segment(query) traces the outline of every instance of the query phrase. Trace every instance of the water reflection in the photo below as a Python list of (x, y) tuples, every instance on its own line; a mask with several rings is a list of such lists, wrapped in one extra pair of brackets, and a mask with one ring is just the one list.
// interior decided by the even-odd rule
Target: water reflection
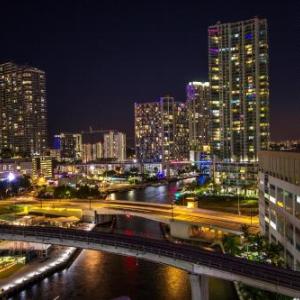
[(147, 187), (144, 189), (133, 190), (126, 192), (111, 193), (108, 197), (108, 199), (115, 200), (119, 200), (138, 201), (145, 202), (166, 203), (170, 203), (174, 198), (174, 194), (176, 191), (179, 185), (180, 184), (172, 183), (168, 185), (155, 186), (151, 186)]
[[(33, 300), (52, 300), (59, 296), (58, 300), (80, 300), (85, 299), (94, 300), (110, 300), (117, 297), (124, 296), (128, 296), (133, 300), (187, 300), (191, 299), (188, 274), (184, 271), (167, 266), (161, 265), (138, 259), (129, 257), (125, 257), (98, 251), (84, 250), (79, 256), (69, 269), (63, 271), (33, 286), (12, 299)], [(149, 187), (144, 190), (135, 190), (124, 193), (111, 194), (111, 198), (126, 200), (153, 201), (165, 203), (171, 200), (179, 184), (173, 183), (168, 186)], [(136, 234), (151, 237), (162, 238), (158, 223), (138, 218), (119, 216), (117, 220), (117, 226), (116, 231), (131, 235)], [(237, 299), (231, 283), (215, 279), (210, 279), (210, 299), (215, 300), (233, 300)]]
[(183, 276), (182, 272), (181, 270), (170, 267), (164, 267), (164, 271), (163, 273), (165, 284), (166, 289), (170, 299), (186, 299), (183, 297), (186, 297), (185, 290), (183, 289), (183, 285), (188, 286), (189, 286), (189, 283), (187, 275)]

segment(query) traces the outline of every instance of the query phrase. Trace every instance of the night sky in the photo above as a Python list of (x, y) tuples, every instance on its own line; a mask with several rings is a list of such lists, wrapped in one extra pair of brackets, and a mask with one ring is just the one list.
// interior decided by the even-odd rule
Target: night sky
[(185, 101), (185, 86), (188, 81), (198, 80), (207, 81), (207, 27), (214, 24), (219, 20), (223, 22), (236, 21), (256, 16), (267, 17), (269, 24), (270, 47), (271, 119), (271, 135), (273, 140), (300, 138), (300, 6), (294, 4), (295, 0), (277, 1), (215, 1), (141, 1), (23, 1), (3, 0), (0, 4), (0, 62), (13, 61), (20, 64), (28, 64), (43, 69), (47, 75), (48, 117), (50, 143), (54, 133), (62, 131), (79, 131), (89, 128), (116, 129), (126, 131), (129, 137), (133, 136), (133, 102), (152, 101), (165, 94), (171, 94), (179, 101)]

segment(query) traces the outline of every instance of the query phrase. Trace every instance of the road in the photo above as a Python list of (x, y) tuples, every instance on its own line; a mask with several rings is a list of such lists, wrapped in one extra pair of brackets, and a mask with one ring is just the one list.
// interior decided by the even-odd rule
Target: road
[(249, 225), (251, 234), (259, 231), (259, 221), (257, 216), (253, 217), (227, 213), (223, 212), (203, 209), (194, 209), (176, 205), (151, 203), (148, 202), (103, 200), (59, 199), (44, 200), (40, 201), (32, 197), (21, 197), (11, 201), (12, 205), (14, 203), (23, 204), (46, 208), (68, 208), (87, 209), (97, 210), (101, 215), (101, 209), (106, 210), (108, 209), (113, 211), (121, 213), (128, 214), (148, 215), (156, 216), (163, 220), (168, 221), (173, 220), (185, 222), (196, 225), (213, 226), (220, 229), (226, 229), (237, 232), (240, 232), (241, 226), (245, 224)]

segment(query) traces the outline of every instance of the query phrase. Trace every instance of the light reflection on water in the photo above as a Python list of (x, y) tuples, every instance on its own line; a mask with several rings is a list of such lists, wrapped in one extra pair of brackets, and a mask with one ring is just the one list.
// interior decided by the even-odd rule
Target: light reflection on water
[(115, 200), (119, 200), (138, 201), (145, 202), (166, 203), (170, 203), (174, 198), (174, 194), (178, 188), (178, 184), (174, 183), (173, 183), (168, 186), (167, 185), (155, 186), (149, 186), (144, 189), (141, 189), (131, 190), (127, 192), (123, 192), (113, 193), (108, 196), (108, 199)]
[[(68, 270), (65, 270), (37, 284), (12, 299), (33, 300), (52, 300), (59, 296), (58, 300), (81, 300), (85, 299), (110, 300), (117, 297), (124, 296), (128, 296), (133, 300), (187, 300), (191, 299), (190, 292), (190, 286), (187, 273), (181, 270), (168, 266), (156, 264), (130, 257), (124, 257), (112, 254), (96, 251), (84, 250)], [(168, 186), (150, 187), (143, 190), (135, 190), (125, 193), (112, 194), (111, 198), (127, 200), (153, 201), (163, 203), (170, 202), (179, 184), (173, 183)], [(117, 221), (117, 231), (130, 234), (138, 234), (156, 238), (161, 237), (161, 233), (158, 223), (137, 218), (127, 218), (121, 215)], [(235, 300), (237, 299), (231, 283), (215, 279), (210, 279), (210, 300)]]

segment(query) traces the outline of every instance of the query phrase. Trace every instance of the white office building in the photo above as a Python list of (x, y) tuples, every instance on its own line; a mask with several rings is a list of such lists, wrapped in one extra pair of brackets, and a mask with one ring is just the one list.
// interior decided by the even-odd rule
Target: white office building
[(120, 132), (111, 131), (106, 134), (104, 134), (104, 138), (103, 149), (104, 158), (109, 159), (114, 159), (118, 161), (122, 161), (126, 160), (126, 136), (125, 134)]
[(300, 153), (267, 151), (263, 151), (259, 153), (259, 209), (260, 225), (262, 233), (271, 241), (280, 244), (283, 249), (282, 253), (287, 267), (293, 269), (300, 271)]

